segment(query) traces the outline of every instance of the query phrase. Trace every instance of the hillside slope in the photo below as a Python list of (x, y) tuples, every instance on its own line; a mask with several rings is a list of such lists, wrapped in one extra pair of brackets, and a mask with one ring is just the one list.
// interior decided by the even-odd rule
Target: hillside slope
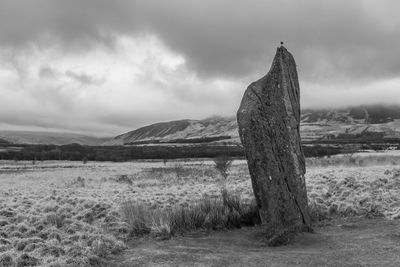
[[(307, 109), (302, 111), (301, 122), (301, 129), (302, 140), (307, 141), (323, 140), (328, 139), (361, 138), (369, 137), (378, 138), (400, 138), (400, 106), (371, 105), (339, 109), (313, 110)], [(107, 145), (116, 145), (150, 143), (179, 143), (191, 141), (195, 142), (202, 141), (239, 143), (236, 118), (234, 117), (213, 117), (203, 120), (182, 120), (152, 124), (118, 136), (104, 143)]]
[(146, 142), (150, 143), (165, 142), (170, 142), (187, 140), (202, 141), (197, 139), (215, 140), (213, 139), (225, 139), (238, 137), (236, 119), (233, 117), (228, 118), (220, 117), (213, 117), (202, 120), (182, 120), (158, 123), (143, 127), (138, 129), (118, 136), (106, 142), (105, 145), (119, 145)]

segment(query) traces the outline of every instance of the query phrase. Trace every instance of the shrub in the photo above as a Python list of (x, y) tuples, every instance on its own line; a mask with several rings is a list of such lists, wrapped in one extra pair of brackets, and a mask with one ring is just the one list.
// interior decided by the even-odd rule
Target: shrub
[(225, 156), (220, 156), (214, 158), (215, 167), (224, 179), (225, 180), (226, 180), (228, 176), (228, 172), (230, 167), (232, 163), (232, 159), (229, 158)]

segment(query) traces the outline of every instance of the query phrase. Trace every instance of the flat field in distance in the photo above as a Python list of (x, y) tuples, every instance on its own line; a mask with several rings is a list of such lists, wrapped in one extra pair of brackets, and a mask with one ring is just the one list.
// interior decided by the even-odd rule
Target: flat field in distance
[[(129, 225), (121, 212), (121, 205), (128, 201), (146, 205), (152, 209), (170, 209), (178, 206), (189, 207), (206, 196), (212, 198), (220, 195), (221, 188), (225, 184), (229, 191), (240, 195), (245, 202), (251, 202), (253, 198), (251, 184), (246, 162), (242, 160), (235, 160), (229, 170), (229, 175), (226, 182), (215, 168), (213, 160), (201, 160), (137, 161), (120, 163), (104, 162), (63, 162), (59, 161), (31, 162), (0, 161), (0, 266), (11, 266), (15, 264), (50, 266), (95, 266), (102, 263), (125, 250)], [(400, 155), (397, 151), (383, 153), (362, 153), (350, 155), (340, 155), (319, 159), (313, 158), (307, 159), (307, 170), (306, 179), (311, 210), (314, 220), (321, 221), (331, 218), (363, 216), (368, 217), (381, 217), (388, 220), (400, 218)]]

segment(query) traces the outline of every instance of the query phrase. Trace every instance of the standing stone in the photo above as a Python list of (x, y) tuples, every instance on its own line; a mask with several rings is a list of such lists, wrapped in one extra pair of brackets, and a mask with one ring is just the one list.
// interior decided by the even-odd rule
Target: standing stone
[(267, 236), (270, 245), (286, 244), (297, 232), (312, 231), (308, 208), (307, 195), (304, 176), (305, 172), (305, 162), (302, 150), (299, 131), (300, 123), (300, 97), (298, 77), (294, 58), (282, 45), (277, 50), (270, 70), (267, 75), (250, 85), (245, 92), (237, 114), (240, 138), (244, 147), (252, 182), (253, 189), (260, 213), (261, 221), (267, 232)]

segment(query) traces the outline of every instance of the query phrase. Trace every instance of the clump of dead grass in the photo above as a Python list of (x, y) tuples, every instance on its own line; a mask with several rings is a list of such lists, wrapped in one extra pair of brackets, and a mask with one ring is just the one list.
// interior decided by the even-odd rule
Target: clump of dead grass
[(205, 197), (195, 204), (185, 207), (180, 206), (165, 210), (157, 209), (150, 210), (146, 205), (132, 201), (125, 202), (121, 207), (121, 211), (129, 226), (129, 231), (131, 236), (140, 236), (149, 234), (158, 237), (165, 238), (172, 235), (181, 234), (200, 229), (214, 230), (238, 228), (242, 226), (248, 226), (260, 223), (258, 210), (254, 202), (250, 203), (244, 202), (239, 196), (232, 193), (225, 189), (223, 189), (220, 196), (216, 198)]

